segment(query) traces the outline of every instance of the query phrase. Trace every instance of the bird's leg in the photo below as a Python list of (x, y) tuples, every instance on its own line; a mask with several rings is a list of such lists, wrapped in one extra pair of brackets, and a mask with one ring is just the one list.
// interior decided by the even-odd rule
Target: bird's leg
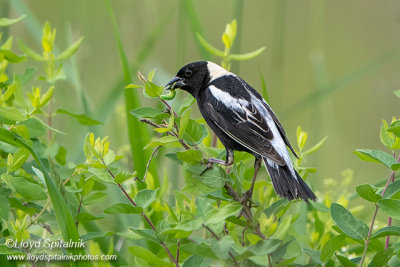
[(249, 190), (244, 193), (240, 202), (245, 204), (249, 201), (251, 201), (253, 192), (254, 186), (257, 176), (259, 170), (261, 166), (262, 160), (262, 158), (257, 158), (257, 157), (255, 158), (254, 169), (255, 169), (253, 177), (251, 186)]
[(228, 166), (232, 165), (234, 161), (234, 157), (233, 150), (231, 149), (226, 149), (226, 160), (224, 161), (219, 159), (211, 158), (207, 159), (207, 166), (206, 168), (200, 175), (204, 174), (208, 169), (212, 168), (213, 164), (219, 164), (224, 166)]

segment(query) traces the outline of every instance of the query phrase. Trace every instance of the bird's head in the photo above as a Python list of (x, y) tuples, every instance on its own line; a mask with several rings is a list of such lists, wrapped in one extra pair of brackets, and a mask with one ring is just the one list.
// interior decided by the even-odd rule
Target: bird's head
[(196, 98), (200, 91), (208, 86), (208, 84), (213, 77), (214, 72), (216, 67), (225, 70), (214, 63), (206, 61), (199, 61), (197, 62), (190, 63), (184, 66), (178, 71), (176, 75), (165, 87), (166, 90), (182, 89), (190, 93)]

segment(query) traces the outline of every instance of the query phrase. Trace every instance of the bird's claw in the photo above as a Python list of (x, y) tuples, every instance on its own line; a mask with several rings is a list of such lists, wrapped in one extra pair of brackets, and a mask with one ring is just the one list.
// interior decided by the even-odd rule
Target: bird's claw
[(207, 161), (207, 165), (205, 169), (201, 172), (200, 176), (204, 174), (205, 172), (213, 167), (213, 162), (211, 162)]

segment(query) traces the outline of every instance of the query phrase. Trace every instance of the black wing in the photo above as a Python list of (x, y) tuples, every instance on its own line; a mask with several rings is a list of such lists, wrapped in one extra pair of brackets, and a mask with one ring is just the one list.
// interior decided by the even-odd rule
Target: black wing
[[(270, 159), (282, 166), (286, 165), (285, 161), (279, 154), (270, 142), (274, 137), (273, 133), (272, 133), (267, 121), (257, 108), (257, 107), (250, 102), (242, 98), (237, 101), (230, 101), (230, 99), (226, 99), (227, 101), (222, 102), (214, 96), (208, 87), (205, 93), (206, 93), (205, 100), (202, 107), (204, 111), (210, 119), (216, 123), (220, 129), (233, 139), (250, 150), (262, 156)], [(236, 98), (231, 97), (231, 100)]]

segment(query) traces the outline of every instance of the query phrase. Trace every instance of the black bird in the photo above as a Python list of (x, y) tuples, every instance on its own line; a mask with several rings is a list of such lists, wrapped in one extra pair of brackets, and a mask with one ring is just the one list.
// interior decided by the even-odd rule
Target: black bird
[(164, 87), (168, 90), (182, 89), (188, 92), (196, 99), (200, 112), (209, 126), (215, 133), (225, 147), (226, 151), (226, 161), (212, 158), (208, 159), (209, 169), (215, 163), (227, 166), (232, 165), (234, 161), (234, 150), (247, 152), (255, 156), (254, 175), (251, 187), (244, 196), (247, 200), (251, 199), (257, 174), (263, 159), (274, 188), (277, 194), (290, 200), (300, 198), (307, 202), (310, 199), (316, 201), (316, 196), (295, 170), (287, 150), (286, 145), (297, 158), (297, 156), (287, 137), (281, 124), (270, 107), (260, 94), (241, 78), (214, 63), (206, 61), (200, 61), (188, 64), (181, 68), (173, 79)]

